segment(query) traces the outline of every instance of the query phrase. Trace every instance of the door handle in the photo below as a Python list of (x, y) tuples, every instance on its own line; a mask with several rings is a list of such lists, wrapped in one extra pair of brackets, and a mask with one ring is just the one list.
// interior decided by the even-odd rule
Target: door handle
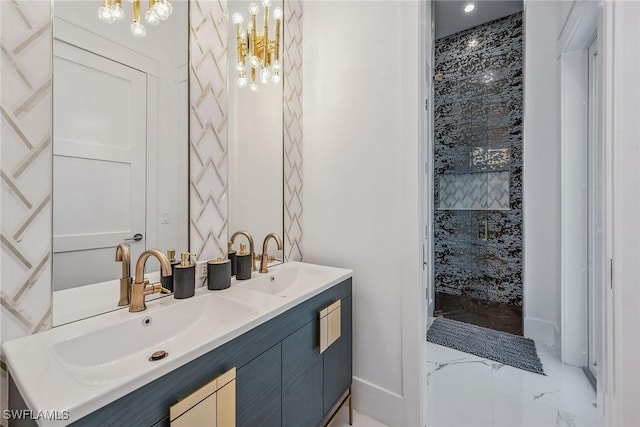
[(143, 235), (140, 233), (136, 233), (133, 237), (129, 238), (126, 238), (123, 240), (128, 241), (139, 241), (143, 239)]

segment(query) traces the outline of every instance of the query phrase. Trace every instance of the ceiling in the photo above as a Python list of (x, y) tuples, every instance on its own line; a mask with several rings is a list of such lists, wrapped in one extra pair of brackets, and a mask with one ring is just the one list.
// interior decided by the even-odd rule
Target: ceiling
[[(444, 37), (476, 26), (493, 20), (519, 12), (523, 10), (523, 0), (435, 0), (435, 14), (434, 16), (436, 39)], [(470, 3), (475, 4), (475, 9), (470, 13), (464, 13), (463, 8)]]

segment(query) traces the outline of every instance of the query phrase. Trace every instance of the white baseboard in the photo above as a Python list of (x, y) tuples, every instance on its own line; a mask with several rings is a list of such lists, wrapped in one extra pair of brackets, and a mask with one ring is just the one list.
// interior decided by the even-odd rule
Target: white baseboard
[(558, 350), (560, 345), (560, 334), (559, 329), (556, 323), (540, 319), (525, 317), (524, 322), (524, 336), (538, 342), (553, 346)]
[(561, 355), (561, 335), (560, 330), (557, 324), (554, 324), (554, 339), (553, 343), (555, 351), (559, 358)]
[(403, 418), (403, 397), (399, 395), (360, 378), (354, 376), (352, 387), (354, 409), (380, 422), (389, 426), (396, 426)]

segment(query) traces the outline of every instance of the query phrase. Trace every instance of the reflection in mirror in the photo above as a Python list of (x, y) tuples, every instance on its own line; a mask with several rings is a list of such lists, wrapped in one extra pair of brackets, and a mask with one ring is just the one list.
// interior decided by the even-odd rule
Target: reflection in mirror
[[(172, 0), (173, 12), (166, 20), (155, 22), (146, 2), (113, 2), (113, 10), (124, 14), (121, 20), (106, 16), (102, 1), (54, 0), (53, 105), (53, 254), (54, 326), (117, 308), (122, 264), (115, 261), (116, 247), (123, 242), (130, 245), (132, 271), (139, 255), (148, 248), (188, 250), (188, 0)], [(148, 262), (147, 277), (157, 282), (159, 265)], [(137, 3), (140, 19), (135, 23)]]
[[(237, 45), (237, 28), (234, 22), (239, 20), (237, 13), (243, 17), (241, 26), (245, 31), (251, 20), (249, 10), (251, 1), (231, 0), (228, 3), (229, 15), (233, 21), (229, 24), (228, 46), (229, 144), (229, 227), (230, 233), (240, 230), (247, 230), (254, 236), (256, 254), (261, 254), (263, 240), (268, 233), (275, 232), (283, 238), (283, 84), (270, 78), (265, 84), (261, 83), (260, 73), (256, 73), (256, 81), (257, 91), (251, 91), (251, 72), (248, 57), (245, 67), (246, 84), (241, 80), (242, 76), (238, 68), (239, 61)], [(275, 25), (273, 14), (279, 7), (282, 11), (282, 0), (271, 2), (269, 14), (269, 39), (275, 38)], [(283, 250), (277, 250), (276, 243), (270, 242), (267, 253), (280, 261), (283, 257)], [(260, 4), (256, 20), (259, 32), (263, 32), (264, 7)], [(269, 70), (271, 77), (274, 73), (273, 63)], [(280, 27), (280, 35), (284, 31)], [(280, 56), (280, 64), (284, 60)]]

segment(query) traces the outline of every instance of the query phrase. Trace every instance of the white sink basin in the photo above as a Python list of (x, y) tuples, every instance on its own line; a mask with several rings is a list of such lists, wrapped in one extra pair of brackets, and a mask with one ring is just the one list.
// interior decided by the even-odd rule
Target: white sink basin
[(317, 287), (318, 283), (322, 283), (330, 280), (334, 272), (326, 267), (318, 266), (310, 264), (297, 263), (293, 267), (289, 264), (284, 264), (271, 268), (268, 274), (260, 274), (255, 279), (237, 282), (239, 287), (283, 298), (295, 298), (305, 294)]
[(152, 353), (162, 350), (169, 353), (165, 360), (185, 352), (190, 347), (200, 344), (193, 333), (193, 328), (206, 328), (216, 330), (243, 323), (257, 316), (259, 312), (251, 307), (212, 293), (207, 293), (188, 300), (183, 300), (157, 310), (140, 313), (125, 321), (56, 343), (53, 347), (54, 353), (70, 373), (79, 380), (95, 384), (116, 381), (136, 373), (146, 365), (154, 362), (148, 360)]
[[(35, 412), (55, 409), (59, 411), (68, 410), (71, 418), (66, 420), (39, 420), (40, 425), (59, 426), (70, 424), (85, 416), (228, 342), (351, 276), (351, 271), (296, 262), (289, 262), (271, 268), (268, 274), (254, 274), (254, 278), (246, 281), (232, 280), (231, 288), (220, 291), (208, 291), (206, 287), (197, 289), (194, 297), (182, 300), (167, 297), (147, 302), (147, 310), (139, 313), (129, 313), (125, 308), (58, 327), (48, 331), (13, 340), (2, 345), (12, 377), (28, 407)], [(169, 354), (161, 360), (149, 361), (150, 354), (162, 350)]]

